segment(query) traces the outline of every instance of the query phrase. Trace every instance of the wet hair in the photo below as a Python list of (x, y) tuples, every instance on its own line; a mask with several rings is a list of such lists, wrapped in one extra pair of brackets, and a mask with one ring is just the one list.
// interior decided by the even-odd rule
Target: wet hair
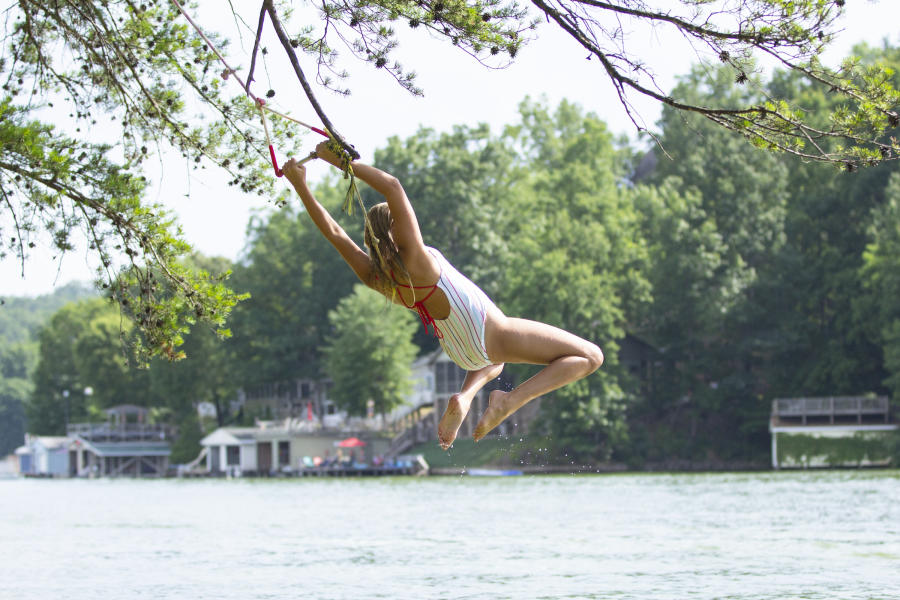
[(373, 275), (376, 281), (376, 286), (392, 299), (397, 292), (397, 287), (396, 277), (401, 277), (409, 282), (409, 286), (415, 293), (410, 276), (403, 262), (391, 232), (391, 226), (393, 221), (387, 202), (382, 202), (371, 207), (367, 214), (364, 236), (364, 242), (369, 251), (373, 267)]

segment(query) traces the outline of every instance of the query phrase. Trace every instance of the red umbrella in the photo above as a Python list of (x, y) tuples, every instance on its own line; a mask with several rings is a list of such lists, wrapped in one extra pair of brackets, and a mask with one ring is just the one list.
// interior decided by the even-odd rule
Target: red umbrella
[(336, 445), (339, 447), (358, 447), (365, 446), (367, 443), (355, 437), (351, 437), (341, 441)]

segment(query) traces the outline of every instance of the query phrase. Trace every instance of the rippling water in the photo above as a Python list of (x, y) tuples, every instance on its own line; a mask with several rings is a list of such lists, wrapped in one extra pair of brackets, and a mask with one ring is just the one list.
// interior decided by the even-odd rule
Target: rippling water
[(900, 471), (841, 471), (815, 473), (550, 476), (487, 478), (457, 477), (358, 479), (220, 480), (0, 480), (0, 597), (7, 599), (114, 599), (387, 598), (591, 598), (642, 599), (719, 598), (900, 599)]

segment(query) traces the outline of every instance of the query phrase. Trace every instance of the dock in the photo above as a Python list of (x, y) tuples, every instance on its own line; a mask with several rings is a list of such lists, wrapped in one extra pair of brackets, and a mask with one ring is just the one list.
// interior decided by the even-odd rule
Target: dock
[(316, 467), (297, 470), (289, 474), (285, 474), (286, 476), (309, 477), (365, 477), (388, 476), (403, 476), (416, 474), (422, 469), (416, 469), (412, 463), (407, 465), (389, 466), (372, 466), (328, 467)]
[(213, 471), (203, 468), (197, 468), (200, 463), (175, 471), (174, 475), (178, 477), (196, 478), (215, 477), (234, 478), (245, 477), (286, 478), (330, 477), (367, 477), (429, 475), (430, 467), (421, 455), (411, 455), (386, 464), (374, 465), (363, 463), (349, 463), (329, 465), (307, 466), (298, 468), (284, 467), (278, 470), (264, 471), (241, 469), (234, 465), (218, 471)]

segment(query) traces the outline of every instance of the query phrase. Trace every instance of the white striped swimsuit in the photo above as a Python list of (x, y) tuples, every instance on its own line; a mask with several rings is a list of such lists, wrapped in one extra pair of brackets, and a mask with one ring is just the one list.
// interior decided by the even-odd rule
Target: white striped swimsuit
[[(485, 322), (488, 309), (494, 305), (488, 296), (474, 283), (454, 268), (438, 250), (428, 247), (427, 249), (437, 260), (440, 267), (440, 278), (434, 286), (414, 286), (415, 289), (432, 289), (425, 297), (406, 307), (417, 311), (426, 330), (430, 324), (444, 351), (457, 365), (466, 370), (473, 371), (493, 364), (488, 357), (485, 346)], [(424, 303), (438, 287), (443, 291), (450, 303), (450, 312), (447, 318), (437, 321), (431, 316)], [(397, 283), (402, 287), (410, 287)]]

